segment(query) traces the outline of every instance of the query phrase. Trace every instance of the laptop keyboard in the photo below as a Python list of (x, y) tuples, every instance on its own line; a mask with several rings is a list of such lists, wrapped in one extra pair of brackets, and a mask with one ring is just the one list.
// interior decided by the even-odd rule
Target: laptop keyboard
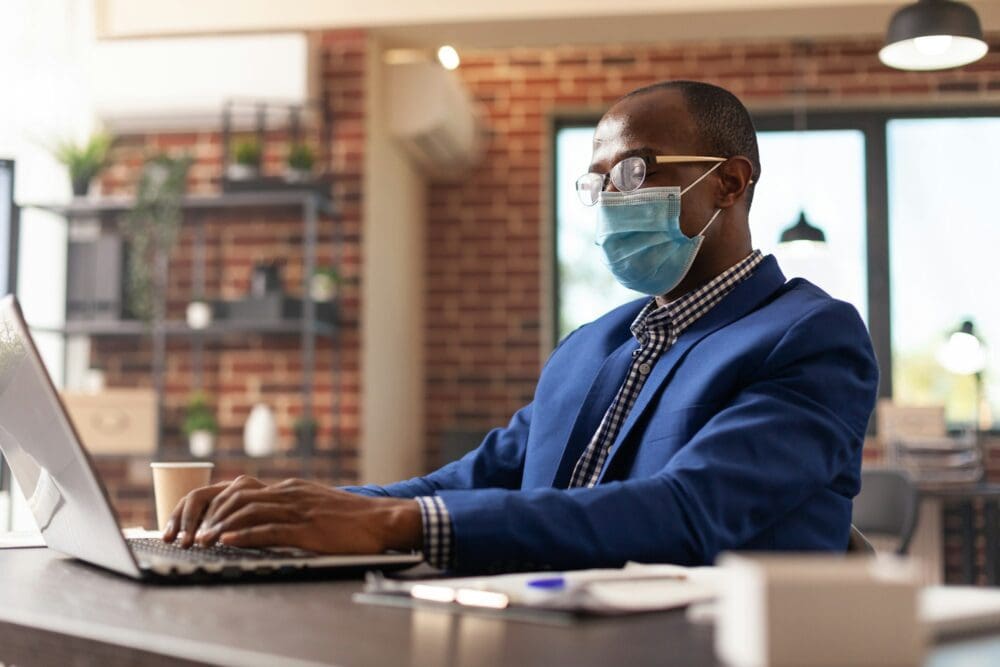
[(267, 550), (240, 548), (217, 544), (207, 547), (193, 546), (188, 549), (184, 549), (172, 543), (167, 543), (157, 538), (131, 538), (126, 541), (137, 555), (143, 555), (156, 556), (189, 562), (216, 562), (250, 560), (272, 560), (288, 556), (277, 552)]

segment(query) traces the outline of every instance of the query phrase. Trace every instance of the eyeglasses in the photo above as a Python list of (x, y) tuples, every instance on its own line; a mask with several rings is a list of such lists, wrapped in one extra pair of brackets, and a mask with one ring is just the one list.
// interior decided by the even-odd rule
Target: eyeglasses
[(626, 158), (614, 165), (609, 174), (587, 173), (578, 178), (576, 182), (576, 191), (582, 203), (586, 206), (592, 206), (597, 203), (600, 193), (604, 191), (609, 180), (619, 192), (631, 192), (637, 190), (644, 182), (647, 172), (647, 161), (656, 164), (708, 162), (724, 162), (729, 158), (700, 156), (676, 155), (658, 155), (651, 158), (636, 156)]

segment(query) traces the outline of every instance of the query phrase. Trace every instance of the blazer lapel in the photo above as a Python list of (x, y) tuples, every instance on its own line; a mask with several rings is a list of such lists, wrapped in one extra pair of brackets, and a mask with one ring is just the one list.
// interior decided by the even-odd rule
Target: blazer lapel
[(630, 333), (626, 341), (607, 356), (597, 373), (575, 419), (558, 466), (555, 471), (551, 486), (564, 489), (568, 484), (574, 466), (586, 447), (615, 396), (627, 373), (631, 360), (631, 352), (638, 345)]
[(711, 333), (737, 320), (757, 307), (759, 303), (768, 297), (784, 284), (786, 280), (773, 256), (768, 256), (758, 266), (752, 275), (740, 284), (719, 303), (685, 330), (671, 348), (659, 358), (648, 377), (618, 434), (606, 459), (598, 483), (603, 479), (622, 443), (655, 396), (669, 380), (676, 366), (697, 343)]

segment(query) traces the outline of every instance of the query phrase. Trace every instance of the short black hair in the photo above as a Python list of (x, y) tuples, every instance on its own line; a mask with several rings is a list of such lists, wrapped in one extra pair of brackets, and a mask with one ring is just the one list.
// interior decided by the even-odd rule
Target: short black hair
[(743, 156), (749, 159), (752, 165), (752, 184), (748, 189), (748, 204), (752, 201), (755, 184), (759, 182), (761, 169), (756, 131), (750, 113), (735, 95), (724, 88), (703, 82), (683, 80), (667, 80), (637, 89), (625, 95), (623, 99), (650, 92), (666, 89), (676, 90), (681, 93), (698, 128), (702, 150), (708, 155), (723, 157)]

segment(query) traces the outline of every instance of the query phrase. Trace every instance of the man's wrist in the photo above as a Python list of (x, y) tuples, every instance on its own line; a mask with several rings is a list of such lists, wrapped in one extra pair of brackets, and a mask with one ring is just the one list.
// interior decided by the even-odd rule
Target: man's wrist
[(423, 545), (423, 522), (419, 504), (416, 500), (406, 499), (386, 501), (393, 505), (389, 509), (387, 520), (386, 549), (405, 551), (420, 550)]

